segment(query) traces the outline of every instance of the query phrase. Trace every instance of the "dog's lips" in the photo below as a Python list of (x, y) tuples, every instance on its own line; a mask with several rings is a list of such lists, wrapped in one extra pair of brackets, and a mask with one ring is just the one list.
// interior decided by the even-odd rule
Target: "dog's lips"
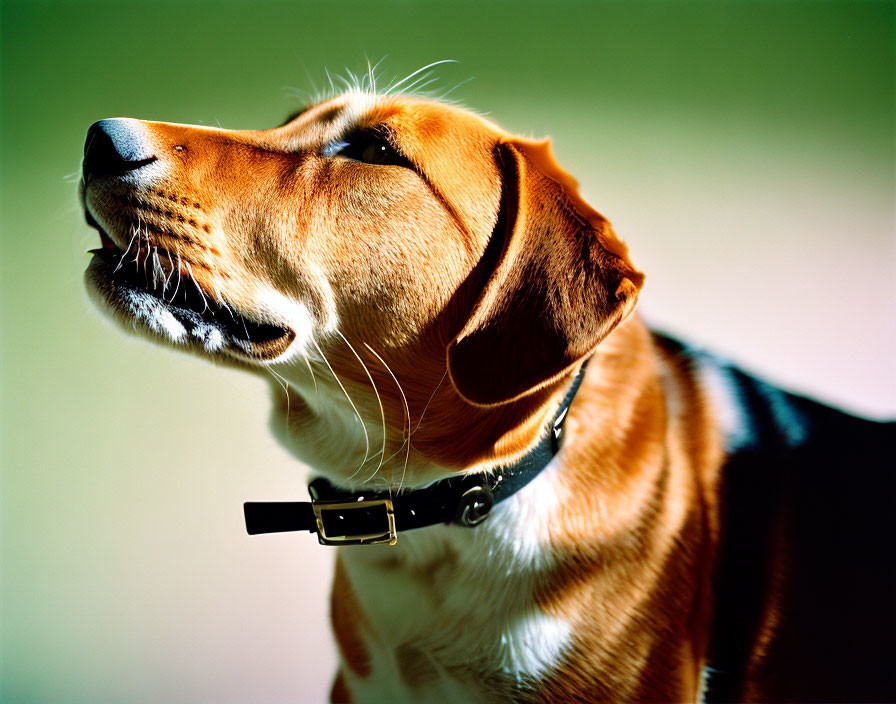
[(237, 310), (234, 306), (202, 289), (193, 277), (170, 262), (162, 270), (167, 276), (161, 276), (151, 263), (151, 255), (161, 253), (156, 249), (151, 253), (148, 244), (122, 250), (87, 210), (86, 221), (99, 232), (101, 247), (89, 251), (95, 257), (88, 270), (97, 287), (111, 307), (143, 322), (153, 331), (177, 342), (193, 341), (209, 352), (225, 351), (258, 362), (271, 361), (282, 355), (296, 337), (296, 333), (287, 325)]
[(98, 229), (102, 246), (102, 249), (118, 249), (114, 242), (106, 234), (102, 229)]

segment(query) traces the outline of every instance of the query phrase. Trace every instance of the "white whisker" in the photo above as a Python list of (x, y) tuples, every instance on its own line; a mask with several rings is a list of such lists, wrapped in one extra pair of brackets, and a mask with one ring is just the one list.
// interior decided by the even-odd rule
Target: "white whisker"
[(224, 300), (220, 288), (220, 278), (217, 269), (213, 268), (210, 280), (215, 300), (220, 306), (225, 306)]
[[(145, 233), (145, 228), (141, 228), (141, 232), (140, 239), (138, 239), (138, 245), (141, 241), (145, 241), (145, 245), (147, 252), (142, 263), (144, 278), (148, 276), (147, 269), (147, 265), (151, 257), (150, 251), (152, 247), (149, 237)], [(139, 268), (139, 251), (143, 250), (144, 245), (141, 244), (140, 250), (138, 250), (138, 270)]]
[(409, 460), (410, 448), (410, 418), (409, 405), (405, 394), (401, 385), (396, 376), (383, 358), (368, 344), (364, 343), (368, 350), (382, 363), (393, 379), (401, 395), (403, 401), (405, 421), (407, 425), (407, 432), (405, 432), (404, 424), (402, 429), (403, 441), (402, 446), (392, 456), (400, 452), (403, 447), (407, 447), (405, 459), (401, 477), (398, 488), (399, 493), (400, 492), (404, 482)]
[(422, 94), (425, 88), (432, 84), (437, 82), (438, 78), (430, 78), (424, 81), (428, 74), (426, 74), (418, 81), (416, 81), (407, 87), (404, 92), (409, 93)]
[(368, 459), (370, 446), (368, 433), (365, 424), (361, 415), (345, 388), (333, 369), (323, 352), (314, 338), (312, 336), (311, 342), (319, 353), (322, 359), (330, 371), (343, 393), (346, 397), (361, 426), (365, 441), (365, 452), (364, 457), (358, 469), (352, 474), (350, 478), (354, 477), (362, 468)]
[(372, 93), (376, 93), (377, 89), (376, 85), (377, 81), (376, 76), (376, 72), (380, 65), (387, 58), (386, 54), (375, 63), (371, 67), (369, 59), (367, 59), (368, 69), (368, 83), (367, 90)]
[[(239, 316), (239, 321), (241, 324), (243, 328), (246, 338), (247, 341), (252, 342), (245, 323), (245, 319), (243, 316)], [(231, 315), (233, 317), (232, 312)]]
[(368, 58), (365, 53), (365, 59), (367, 66), (367, 71), (365, 79), (364, 88), (363, 86), (365, 92), (375, 92), (375, 80), (373, 74), (373, 68), (370, 61), (369, 56)]
[(176, 244), (175, 245), (175, 249), (177, 260), (174, 265), (177, 270), (177, 281), (174, 292), (172, 294), (170, 300), (173, 303), (175, 297), (179, 290), (182, 278), (182, 265), (181, 254)]
[(134, 228), (134, 231), (130, 239), (127, 247), (120, 259), (113, 272), (114, 273), (118, 271), (121, 267), (124, 262), (127, 255), (134, 241), (138, 234), (138, 230)]
[(286, 395), (286, 405), (285, 428), (288, 434), (289, 429), (290, 407), (290, 401), (291, 401), (288, 383), (285, 379), (272, 369), (266, 366), (266, 368), (278, 382), (283, 389)]
[(446, 100), (449, 95), (453, 92), (460, 87), (473, 80), (475, 76), (471, 76), (468, 78), (463, 80), (456, 84), (449, 90), (441, 94), (436, 98), (441, 101)]
[(426, 404), (419, 418), (418, 423), (411, 434), (411, 438), (417, 432), (421, 424), (422, 424), (423, 418), (437, 392), (446, 378), (448, 373), (446, 368), (446, 370), (433, 392)]
[[(317, 85), (307, 66), (303, 60), (302, 65), (303, 71), (310, 82), (314, 91), (313, 95), (320, 95), (320, 90)], [(302, 91), (306, 97), (311, 97), (304, 91)]]
[(317, 382), (310, 360), (307, 355), (303, 351), (302, 356), (307, 366), (312, 380), (314, 385), (315, 395), (317, 396), (319, 395)]
[[(236, 314), (227, 302), (222, 298), (219, 301), (220, 306), (228, 313), (232, 320), (236, 321)], [(239, 317), (242, 319), (242, 316)]]
[(384, 94), (388, 94), (396, 92), (406, 82), (431, 68), (446, 63), (456, 63), (458, 60), (450, 59), (444, 59), (434, 62), (433, 62), (418, 69), (399, 81), (391, 84), (384, 89)]
[[(166, 273), (159, 254), (159, 246), (155, 246), (153, 250), (153, 286), (156, 287), (157, 276), (158, 276), (158, 280), (164, 284), (166, 277)], [(162, 296), (164, 293), (164, 287), (163, 285)]]
[[(412, 439), (422, 424), (423, 418), (437, 392), (447, 375), (447, 369), (432, 393), (422, 411), (417, 424), (413, 431), (409, 431), (408, 446), (408, 454), (412, 449)], [(387, 458), (387, 461), (399, 453), (402, 448), (398, 448), (400, 449)], [(409, 429), (410, 427), (410, 416), (408, 421)]]
[(189, 262), (184, 262), (189, 272), (189, 276), (203, 301), (204, 307), (202, 313), (205, 313), (208, 309), (208, 302), (202, 289), (199, 285), (193, 273), (192, 267)]
[(151, 246), (141, 217), (137, 215), (137, 222), (136, 226), (138, 235), (137, 238), (137, 247), (135, 261), (135, 265), (136, 271), (140, 272), (141, 262), (141, 253), (145, 246), (147, 250), (147, 255), (143, 259), (142, 264), (144, 276), (146, 276), (146, 265), (149, 258), (149, 250)]
[(347, 66), (344, 66), (345, 75), (341, 74), (337, 76), (337, 80), (345, 86), (346, 91), (351, 92), (360, 92), (360, 84), (357, 78), (350, 70)]
[(377, 474), (382, 466), (385, 455), (386, 443), (387, 435), (384, 411), (384, 407), (378, 390), (371, 374), (365, 363), (345, 336), (338, 330), (334, 331), (339, 335), (349, 348), (350, 350), (358, 360), (365, 372), (371, 384), (378, 402), (380, 411), (383, 437), (382, 442), (382, 447), (380, 453), (380, 462), (374, 471), (365, 483), (373, 479)]
[[(175, 264), (170, 258), (170, 252), (169, 254), (169, 262), (171, 265), (171, 269), (163, 284), (161, 295), (161, 298), (164, 302), (165, 298), (165, 293), (167, 292), (170, 282), (170, 281), (174, 274), (175, 268)], [(173, 301), (173, 295), (171, 300)]]

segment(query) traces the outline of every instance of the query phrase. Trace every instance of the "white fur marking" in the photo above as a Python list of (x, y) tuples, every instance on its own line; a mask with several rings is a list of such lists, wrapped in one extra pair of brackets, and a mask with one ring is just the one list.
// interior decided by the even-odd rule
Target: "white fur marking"
[[(555, 459), (538, 477), (508, 500), (497, 505), (488, 520), (474, 529), (439, 525), (403, 533), (395, 547), (343, 548), (342, 559), (361, 605), (380, 641), (371, 650), (373, 674), (366, 679), (349, 681), (356, 701), (424, 702), (488, 702), (482, 687), (482, 676), (499, 675), (521, 684), (539, 680), (556, 667), (572, 640), (572, 623), (543, 613), (534, 602), (534, 592), (541, 577), (554, 566), (557, 557), (546, 543), (548, 522), (555, 518), (562, 502), (556, 478), (561, 466)], [(404, 644), (411, 644), (429, 656), (440, 675), (422, 691), (409, 690), (391, 653)]]
[(551, 521), (556, 519), (557, 513), (561, 508), (561, 498), (557, 492), (558, 463), (555, 458), (546, 466), (530, 484), (494, 508), (489, 519), (489, 532), (511, 548), (515, 559), (514, 563), (528, 570), (545, 567), (550, 555), (544, 548), (545, 537), (549, 532), (548, 528)]
[(750, 424), (744, 415), (743, 409), (727, 370), (713, 358), (701, 356), (698, 363), (697, 373), (703, 387), (709, 396), (717, 419), (723, 434), (726, 451), (730, 452), (750, 444), (754, 437)]
[[(277, 358), (270, 360), (265, 364), (282, 363), (306, 354), (309, 348), (309, 343), (313, 338), (315, 322), (309, 309), (304, 303), (290, 299), (272, 288), (266, 287), (257, 294), (255, 301), (262, 315), (267, 314), (271, 319), (285, 323), (295, 332), (296, 337), (286, 350)], [(332, 314), (330, 323), (334, 324), (335, 314)]]
[(181, 341), (186, 334), (186, 329), (175, 317), (158, 299), (147, 293), (129, 291), (126, 295), (135, 317), (142, 320), (154, 331), (168, 336), (171, 340), (176, 342)]
[(213, 325), (205, 323), (200, 323), (191, 329), (191, 334), (202, 342), (207, 351), (212, 352), (220, 350), (224, 344), (224, 338), (223, 334), (219, 328)]
[(535, 608), (533, 612), (512, 623), (510, 629), (500, 637), (507, 661), (504, 670), (519, 680), (541, 676), (557, 663), (571, 639), (572, 627), (569, 622), (549, 616)]

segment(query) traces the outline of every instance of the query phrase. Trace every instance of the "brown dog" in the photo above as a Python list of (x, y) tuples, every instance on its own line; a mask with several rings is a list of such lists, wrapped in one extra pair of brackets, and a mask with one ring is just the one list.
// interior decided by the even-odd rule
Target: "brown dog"
[(643, 279), (605, 219), (581, 200), (574, 180), (556, 164), (547, 143), (521, 139), (466, 111), (423, 99), (357, 92), (316, 104), (275, 130), (236, 131), (119, 119), (94, 124), (85, 147), (83, 195), (88, 219), (103, 241), (87, 271), (88, 286), (102, 305), (149, 336), (251, 369), (272, 369), (287, 382), (278, 403), (289, 424), (282, 441), (323, 479), (312, 484), (314, 504), (247, 506), (252, 532), (306, 527), (340, 548), (333, 593), (333, 623), (342, 658), (332, 701), (456, 702), (735, 701), (895, 701), (893, 636), (896, 586), (890, 544), (894, 527), (882, 467), (892, 448), (892, 427), (856, 419), (765, 385), (715, 358), (649, 332), (632, 313)]

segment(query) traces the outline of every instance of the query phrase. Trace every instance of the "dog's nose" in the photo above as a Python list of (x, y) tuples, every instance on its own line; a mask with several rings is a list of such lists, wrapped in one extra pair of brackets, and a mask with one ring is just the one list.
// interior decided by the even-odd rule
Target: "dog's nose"
[(88, 176), (117, 175), (138, 169), (151, 163), (156, 160), (151, 151), (151, 146), (140, 121), (128, 118), (114, 118), (97, 121), (89, 128), (85, 144), (83, 166), (83, 175), (86, 181)]

